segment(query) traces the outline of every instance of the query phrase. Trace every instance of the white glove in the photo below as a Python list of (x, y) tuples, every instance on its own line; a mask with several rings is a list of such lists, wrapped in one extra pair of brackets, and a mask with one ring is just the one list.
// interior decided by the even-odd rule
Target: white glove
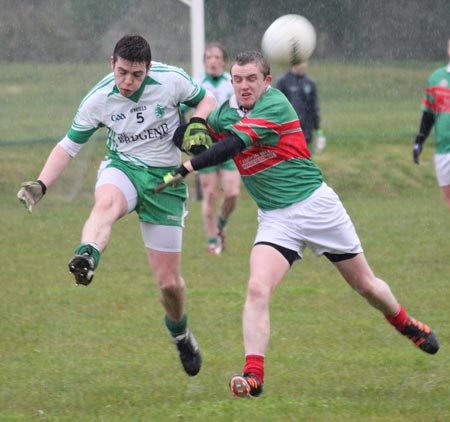
[(315, 152), (318, 153), (322, 153), (326, 146), (326, 138), (322, 130), (321, 131), (320, 129), (316, 131), (316, 137), (315, 142), (316, 140)]
[(17, 194), (19, 201), (27, 208), (30, 213), (32, 212), (32, 207), (39, 202), (41, 198), (42, 198), (46, 191), (46, 185), (42, 181), (38, 180), (39, 181), (30, 181), (22, 183), (21, 188)]

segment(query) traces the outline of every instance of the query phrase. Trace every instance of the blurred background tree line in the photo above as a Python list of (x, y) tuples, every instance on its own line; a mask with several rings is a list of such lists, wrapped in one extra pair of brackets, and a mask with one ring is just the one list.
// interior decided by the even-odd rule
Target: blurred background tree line
[[(206, 41), (221, 40), (232, 54), (242, 50), (259, 49), (262, 34), (274, 19), (284, 14), (293, 13), (304, 15), (315, 25), (318, 35), (318, 44), (314, 57), (348, 60), (440, 60), (446, 58), (446, 41), (450, 36), (450, 5), (448, 0), (277, 0), (205, 0), (205, 17)], [(178, 0), (152, 0), (148, 1), (122, 0), (0, 0), (0, 62), (84, 62), (103, 61), (108, 58), (117, 39), (126, 33), (139, 33), (145, 36), (151, 44), (155, 61), (188, 62), (190, 58), (189, 8)]]

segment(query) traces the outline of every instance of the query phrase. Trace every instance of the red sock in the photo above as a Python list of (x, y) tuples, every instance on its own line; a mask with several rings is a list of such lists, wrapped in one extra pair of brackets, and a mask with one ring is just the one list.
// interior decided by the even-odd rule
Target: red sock
[(246, 355), (246, 362), (243, 371), (244, 374), (249, 373), (251, 373), (259, 379), (262, 385), (264, 382), (264, 356), (258, 355)]
[(409, 318), (406, 312), (402, 306), (400, 306), (400, 309), (397, 314), (393, 315), (394, 316), (385, 315), (385, 317), (390, 324), (394, 326), (397, 330), (401, 332), (406, 327)]

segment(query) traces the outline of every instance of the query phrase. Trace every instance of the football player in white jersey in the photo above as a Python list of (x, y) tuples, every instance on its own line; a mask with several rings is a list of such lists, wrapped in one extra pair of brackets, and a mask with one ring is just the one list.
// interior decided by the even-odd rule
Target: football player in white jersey
[(182, 69), (152, 61), (150, 45), (141, 35), (125, 35), (116, 44), (111, 60), (112, 72), (100, 81), (86, 96), (81, 103), (68, 133), (52, 150), (37, 180), (23, 183), (18, 195), (19, 199), (31, 212), (33, 207), (52, 186), (95, 131), (106, 126), (108, 135), (107, 146), (108, 154), (100, 168), (95, 190), (95, 203), (82, 231), (81, 242), (69, 264), (69, 271), (74, 275), (76, 284), (88, 285), (92, 280), (102, 253), (108, 245), (113, 224), (122, 217), (133, 211), (137, 212), (151, 272), (160, 290), (161, 301), (165, 311), (165, 324), (177, 347), (184, 370), (192, 377), (199, 372), (201, 365), (201, 353), (194, 337), (188, 326), (185, 306), (186, 300), (186, 286), (180, 272), (180, 267), (187, 187), (184, 183), (168, 191), (166, 195), (152, 195), (151, 190), (168, 170), (177, 168), (181, 161), (181, 153), (172, 140), (173, 134), (180, 122), (178, 109), (181, 103), (195, 108), (184, 139), (187, 151), (192, 141), (198, 144), (211, 141), (204, 121), (217, 104), (214, 96), (194, 82)]

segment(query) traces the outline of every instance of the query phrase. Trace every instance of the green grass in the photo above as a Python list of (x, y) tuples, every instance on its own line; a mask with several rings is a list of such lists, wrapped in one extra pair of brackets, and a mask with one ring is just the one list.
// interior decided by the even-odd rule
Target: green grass
[[(411, 161), (412, 138), (420, 117), (421, 88), (429, 68), (401, 65), (324, 63), (310, 66), (320, 86), (324, 125), (329, 141), (325, 153), (316, 157), (328, 183), (339, 193), (356, 226), (373, 270), (388, 282), (406, 309), (432, 326), (440, 338), (442, 350), (433, 357), (418, 350), (386, 324), (382, 317), (350, 289), (328, 262), (308, 252), (302, 262), (296, 264), (271, 301), (272, 335), (267, 357), (265, 394), (258, 400), (237, 400), (226, 389), (229, 376), (241, 370), (243, 363), (241, 316), (246, 289), (249, 253), (256, 227), (256, 207), (244, 191), (228, 228), (228, 251), (220, 257), (207, 256), (198, 202), (190, 200), (184, 244), (183, 275), (188, 284), (188, 315), (203, 350), (204, 366), (196, 378), (186, 377), (165, 331), (158, 292), (147, 265), (136, 216), (132, 214), (118, 222), (91, 287), (74, 287), (66, 266), (80, 238), (81, 229), (92, 204), (96, 168), (105, 150), (102, 141), (89, 144), (30, 216), (14, 198), (21, 182), (36, 177), (53, 144), (19, 142), (64, 134), (82, 95), (105, 71), (103, 67), (33, 67), (33, 80), (28, 80), (30, 67), (0, 65), (0, 78), (9, 93), (15, 84), (22, 95), (1, 97), (8, 118), (0, 120), (2, 140), (17, 140), (16, 144), (0, 147), (0, 191), (2, 292), (0, 296), (0, 376), (0, 421), (9, 421), (271, 421), (449, 421), (448, 387), (449, 361), (446, 351), (450, 335), (448, 319), (448, 256), (450, 220), (434, 178), (432, 140), (427, 141), (420, 167)], [(77, 72), (84, 72), (78, 83)]]

